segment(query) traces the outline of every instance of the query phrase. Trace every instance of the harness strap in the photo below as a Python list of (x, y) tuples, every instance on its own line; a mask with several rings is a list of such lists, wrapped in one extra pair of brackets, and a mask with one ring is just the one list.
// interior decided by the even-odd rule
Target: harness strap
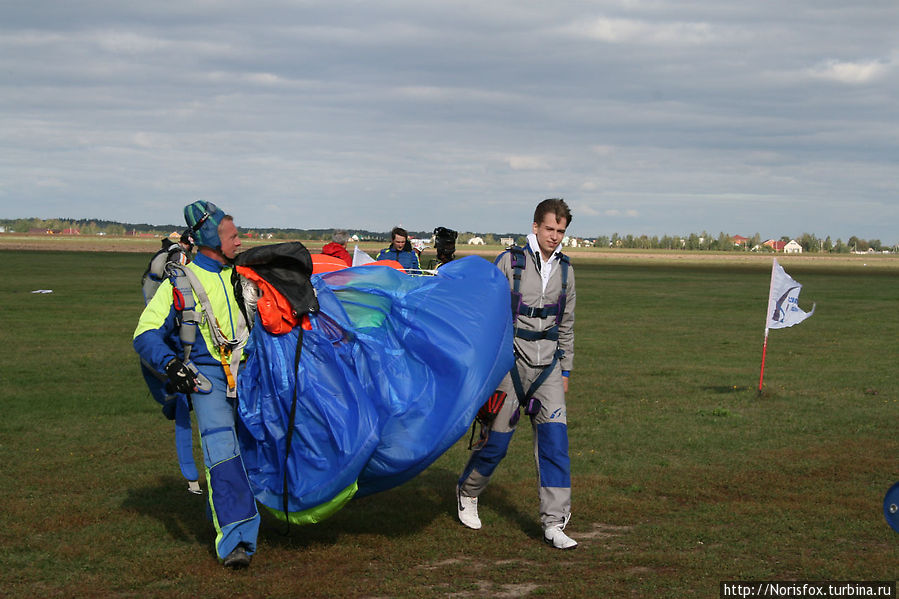
[(565, 310), (567, 299), (567, 286), (568, 270), (570, 263), (568, 256), (564, 254), (561, 254), (560, 259), (561, 269), (561, 289), (557, 304), (558, 308), (556, 315), (556, 325), (560, 324)]
[[(552, 362), (548, 365), (544, 367), (540, 374), (533, 382), (525, 393), (522, 381), (516, 364), (510, 371), (512, 381), (520, 406), (527, 407), (537, 389), (544, 383), (551, 373), (556, 364), (564, 354), (564, 350), (558, 348), (554, 354)], [(526, 413), (533, 414), (526, 410)]]
[(520, 286), (522, 273), (526, 265), (525, 263), (524, 250), (516, 245), (509, 249), (512, 269), (513, 269), (513, 287), (511, 293), (511, 302), (513, 323), (516, 319), (516, 315), (520, 314), (522, 309), (527, 307), (523, 302), (523, 297), (520, 291)]
[(554, 304), (549, 304), (542, 307), (529, 307), (523, 304), (520, 304), (518, 314), (528, 317), (535, 318), (544, 318), (557, 315), (559, 312), (559, 303)]
[[(525, 304), (520, 289), (522, 275), (527, 265), (526, 252), (533, 254), (528, 246), (522, 247), (515, 246), (509, 249), (513, 273), (512, 304), (512, 316), (514, 324), (514, 336), (527, 341), (549, 340), (559, 342), (559, 328), (566, 304), (569, 258), (564, 254), (560, 254), (559, 260), (561, 267), (561, 289), (557, 302), (540, 307), (532, 307)], [(551, 363), (543, 368), (526, 393), (516, 364), (509, 372), (520, 406), (525, 407), (525, 413), (532, 416), (540, 410), (539, 401), (532, 396), (549, 376), (556, 364), (565, 353), (557, 344)], [(544, 318), (555, 316), (555, 322), (552, 327), (542, 331), (521, 330), (518, 326), (518, 315), (534, 318)], [(518, 411), (512, 419), (517, 421)]]
[(230, 361), (232, 353), (229, 347), (221, 346), (219, 348), (220, 358), (220, 362), (223, 368), (229, 390), (236, 388), (236, 380), (232, 372)]
[(514, 246), (508, 250), (511, 254), (511, 264), (513, 271), (513, 287), (511, 293), (511, 300), (513, 320), (518, 315), (534, 318), (546, 318), (550, 316), (556, 316), (556, 324), (560, 323), (565, 309), (567, 297), (567, 286), (568, 270), (570, 263), (568, 256), (560, 253), (559, 261), (561, 266), (561, 291), (557, 302), (540, 307), (531, 307), (524, 303), (520, 288), (522, 273), (526, 267), (526, 251), (523, 247)]
[[(185, 347), (185, 361), (187, 361), (191, 347), (195, 341), (197, 327), (201, 321), (202, 315), (205, 314), (215, 345), (219, 352), (221, 362), (227, 378), (228, 384), (227, 396), (231, 398), (236, 397), (236, 378), (232, 375), (238, 371), (244, 346), (249, 337), (249, 330), (241, 311), (237, 312), (235, 331), (236, 337), (232, 340), (225, 336), (214, 314), (209, 298), (198, 277), (191, 270), (180, 265), (171, 264), (168, 269), (174, 280), (173, 284), (183, 286), (185, 278), (192, 292), (182, 291), (185, 306), (182, 315), (182, 325), (181, 329), (182, 343)], [(195, 310), (197, 304), (193, 302), (193, 292), (199, 301), (199, 311)]]
[(225, 345), (234, 348), (245, 343), (249, 336), (248, 329), (241, 313), (238, 314), (235, 330), (236, 337), (233, 339), (229, 339), (225, 336), (216, 319), (209, 298), (198, 277), (189, 269), (178, 266), (172, 266), (184, 273), (188, 280), (191, 288), (197, 296), (201, 311), (207, 315), (207, 320), (210, 324), (210, 330), (213, 336), (213, 340), (216, 346), (220, 346)]
[(298, 336), (295, 349), (294, 366), (293, 370), (294, 376), (294, 391), (287, 424), (285, 450), (283, 470), (282, 505), (286, 526), (285, 535), (289, 534), (290, 530), (290, 524), (288, 500), (289, 498), (289, 473), (288, 468), (290, 452), (295, 425), (296, 412), (298, 400), (300, 382), (299, 378), (299, 367), (304, 335), (304, 326), (296, 327)]
[(559, 335), (558, 325), (554, 324), (551, 328), (541, 331), (535, 331), (516, 329), (515, 336), (526, 341), (536, 341), (546, 339), (554, 341), (558, 341)]
[(194, 486), (199, 489), (197, 483), (199, 476), (193, 455), (193, 435), (190, 417), (190, 404), (187, 395), (180, 394), (175, 397), (175, 438), (176, 448), (179, 464), (182, 474), (189, 483), (189, 491), (194, 492)]

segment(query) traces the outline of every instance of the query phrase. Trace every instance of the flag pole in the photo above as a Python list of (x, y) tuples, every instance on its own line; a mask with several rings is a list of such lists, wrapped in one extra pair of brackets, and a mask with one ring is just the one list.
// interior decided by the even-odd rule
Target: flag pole
[(758, 395), (762, 395), (763, 382), (765, 363), (766, 353), (768, 338), (768, 327), (766, 327), (765, 332), (763, 347), (763, 351), (762, 355), (760, 376), (758, 388)]
[(766, 310), (765, 330), (764, 335), (763, 349), (758, 390), (758, 395), (761, 396), (763, 387), (763, 381), (767, 346), (770, 320), (772, 309), (772, 298), (774, 286), (775, 271), (778, 264), (776, 257), (773, 259), (772, 266), (771, 277), (769, 285), (768, 303)]

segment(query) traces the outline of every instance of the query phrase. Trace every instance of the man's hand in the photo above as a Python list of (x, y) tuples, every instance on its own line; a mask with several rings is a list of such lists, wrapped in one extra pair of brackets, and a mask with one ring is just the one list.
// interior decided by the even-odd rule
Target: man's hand
[(569, 375), (564, 375), (562, 376), (563, 386), (563, 392), (567, 394), (568, 393), (569, 385)]
[(193, 392), (197, 390), (197, 383), (195, 377), (181, 360), (177, 358), (173, 358), (165, 367), (165, 372), (168, 377), (172, 387), (176, 392), (185, 394)]

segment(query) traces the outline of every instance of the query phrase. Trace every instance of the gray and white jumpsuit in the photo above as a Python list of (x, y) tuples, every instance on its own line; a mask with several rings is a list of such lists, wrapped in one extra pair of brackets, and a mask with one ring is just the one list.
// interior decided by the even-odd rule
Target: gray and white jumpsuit
[[(530, 396), (540, 400), (540, 411), (532, 417), (534, 453), (538, 476), (541, 520), (544, 529), (558, 525), (563, 525), (570, 513), (571, 503), (570, 461), (568, 451), (567, 417), (562, 372), (571, 370), (574, 356), (574, 337), (575, 283), (573, 269), (568, 265), (564, 311), (558, 321), (558, 338), (526, 339), (519, 335), (535, 337), (557, 325), (557, 316), (535, 317), (516, 314), (515, 363), (525, 394), (545, 368), (551, 368), (549, 375)], [(507, 374), (498, 389), (508, 394), (492, 426), (486, 444), (472, 454), (459, 480), (460, 494), (476, 498), (485, 490), (496, 467), (505, 456), (518, 422), (519, 402), (511, 375)], [(541, 272), (541, 258), (526, 244), (519, 288), (525, 306), (538, 309), (558, 302), (562, 286), (562, 266), (558, 250), (542, 268), (550, 268), (545, 285)], [(505, 251), (497, 260), (496, 264), (513, 285), (512, 251)], [(557, 350), (564, 352), (557, 360)]]

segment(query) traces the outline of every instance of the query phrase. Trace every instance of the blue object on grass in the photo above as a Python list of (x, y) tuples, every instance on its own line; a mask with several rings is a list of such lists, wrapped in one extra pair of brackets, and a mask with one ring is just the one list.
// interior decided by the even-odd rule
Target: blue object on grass
[(899, 482), (897, 482), (892, 485), (886, 494), (884, 500), (884, 515), (889, 526), (899, 533)]

